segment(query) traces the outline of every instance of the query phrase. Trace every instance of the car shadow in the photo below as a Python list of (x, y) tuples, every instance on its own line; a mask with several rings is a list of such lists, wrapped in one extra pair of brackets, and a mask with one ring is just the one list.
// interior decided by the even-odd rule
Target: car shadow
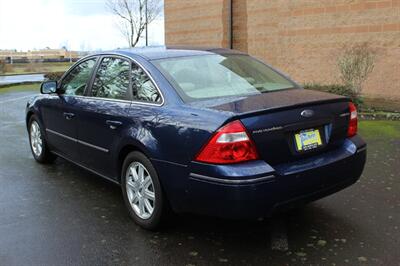
[[(358, 225), (346, 217), (342, 216), (330, 205), (325, 203), (329, 198), (299, 208), (276, 214), (271, 218), (256, 221), (228, 220), (211, 217), (187, 214), (179, 214), (173, 215), (166, 225), (158, 231), (154, 232), (142, 229), (131, 220), (125, 208), (121, 193), (120, 187), (89, 172), (59, 158), (54, 165), (43, 166), (43, 170), (50, 176), (49, 180), (54, 182), (53, 186), (58, 186), (71, 195), (70, 201), (82, 210), (72, 210), (82, 216), (81, 220), (87, 221), (90, 228), (95, 233), (101, 233), (105, 240), (112, 239), (122, 247), (113, 247), (125, 261), (134, 262), (130, 250), (138, 243), (143, 243), (161, 258), (168, 258), (173, 254), (182, 254), (183, 258), (175, 258), (180, 262), (187, 264), (202, 264), (202, 262), (233, 262), (240, 264), (249, 264), (268, 263), (268, 259), (287, 261), (288, 257), (292, 258), (304, 253), (314, 254), (318, 257), (318, 249), (326, 245), (331, 245), (338, 239), (342, 239), (347, 232), (354, 234)], [(288, 242), (288, 250), (273, 251), (276, 230), (283, 239), (277, 239)], [(75, 194), (74, 190), (79, 191), (79, 199)], [(103, 222), (102, 216), (106, 216), (107, 223)], [(61, 172), (66, 174), (56, 175)]]

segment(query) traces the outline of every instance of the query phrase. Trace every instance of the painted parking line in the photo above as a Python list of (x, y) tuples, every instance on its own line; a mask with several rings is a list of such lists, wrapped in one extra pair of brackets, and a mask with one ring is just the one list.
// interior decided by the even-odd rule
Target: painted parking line
[(32, 97), (34, 95), (28, 95), (26, 96), (25, 96), (14, 98), (1, 101), (0, 100), (0, 104), (6, 103), (13, 102), (24, 99)]

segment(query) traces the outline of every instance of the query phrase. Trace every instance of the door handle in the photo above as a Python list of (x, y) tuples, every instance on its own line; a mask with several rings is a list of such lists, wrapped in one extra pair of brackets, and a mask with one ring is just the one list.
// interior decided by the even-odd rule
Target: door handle
[(106, 124), (110, 126), (109, 127), (112, 129), (115, 129), (123, 124), (121, 121), (106, 120)]
[(73, 113), (64, 112), (63, 114), (65, 119), (70, 120), (75, 117), (75, 114)]

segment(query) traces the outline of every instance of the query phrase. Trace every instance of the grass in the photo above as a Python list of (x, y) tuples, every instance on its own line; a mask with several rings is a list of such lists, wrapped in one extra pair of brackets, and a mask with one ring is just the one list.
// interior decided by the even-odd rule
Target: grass
[(48, 62), (44, 63), (23, 63), (7, 64), (5, 70), (6, 71), (0, 75), (28, 74), (38, 73), (55, 72), (63, 72), (67, 70), (73, 63), (65, 62)]
[(398, 121), (390, 121), (382, 120), (380, 121), (360, 121), (359, 124), (359, 131), (361, 135), (365, 138), (372, 139), (400, 139), (400, 122)]
[(23, 84), (13, 85), (4, 86), (0, 87), (0, 94), (11, 92), (28, 91), (35, 91), (39, 92), (40, 88), (40, 83), (31, 83), (27, 84)]

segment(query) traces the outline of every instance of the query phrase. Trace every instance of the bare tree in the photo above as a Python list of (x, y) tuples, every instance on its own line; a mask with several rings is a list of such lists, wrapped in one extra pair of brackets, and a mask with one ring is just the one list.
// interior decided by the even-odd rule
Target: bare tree
[(120, 30), (123, 35), (127, 40), (130, 47), (135, 47), (147, 26), (161, 13), (162, 9), (162, 4), (160, 0), (107, 0), (107, 6), (110, 11), (117, 16), (118, 16), (121, 22), (119, 26)]
[(338, 59), (337, 63), (339, 68), (340, 73), (340, 77), (345, 85), (352, 89), (356, 96), (360, 96), (364, 83), (374, 68), (375, 57), (376, 53), (369, 45), (368, 43), (363, 43), (359, 44), (356, 44), (349, 47), (345, 47), (341, 55)]
[(0, 73), (4, 73), (6, 68), (6, 65), (5, 60), (0, 59)]

